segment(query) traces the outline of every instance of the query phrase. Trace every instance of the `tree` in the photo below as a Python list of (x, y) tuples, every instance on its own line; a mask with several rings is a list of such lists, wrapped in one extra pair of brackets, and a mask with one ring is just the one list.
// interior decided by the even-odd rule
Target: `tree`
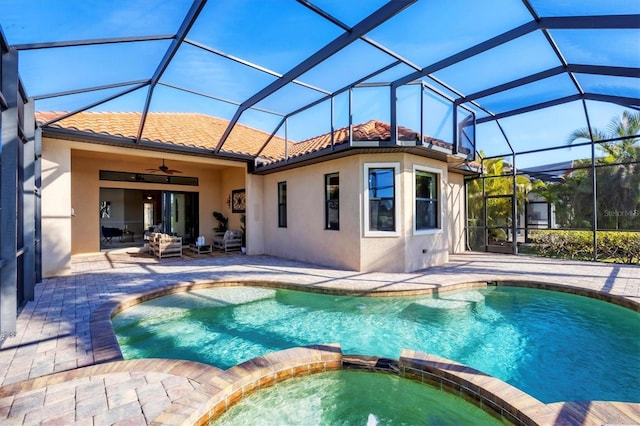
[[(640, 145), (638, 137), (640, 137), (640, 111), (632, 112), (628, 111), (624, 111), (621, 117), (615, 117), (611, 119), (606, 129), (592, 128), (594, 142), (607, 141), (612, 139), (625, 138), (619, 141), (604, 142), (597, 145), (600, 150), (604, 152), (607, 156), (598, 160), (609, 164), (613, 162), (625, 163), (629, 162), (640, 161)], [(591, 136), (588, 128), (580, 128), (571, 133), (568, 139), (568, 145), (582, 139), (591, 140)]]
[[(640, 112), (624, 111), (622, 116), (614, 117), (605, 129), (593, 128), (591, 134), (588, 128), (577, 129), (570, 134), (567, 141), (569, 145), (584, 139), (591, 140), (592, 133), (594, 142), (603, 141), (595, 145), (600, 153), (595, 160), (596, 170), (596, 185), (598, 224), (598, 229), (617, 229), (638, 230), (640, 221)], [(566, 177), (564, 183), (535, 185), (534, 191), (556, 206), (556, 223), (563, 227), (574, 228), (590, 227), (593, 221), (592, 172), (590, 160), (578, 160), (574, 165), (575, 169)]]
[[(593, 138), (594, 142), (605, 141), (597, 145), (598, 150), (604, 155), (596, 159), (596, 185), (598, 220), (598, 229), (639, 229), (640, 217), (640, 170), (638, 162), (640, 162), (640, 112), (624, 111), (621, 117), (614, 117), (604, 130), (593, 128)], [(587, 129), (578, 129), (571, 134), (568, 141), (570, 144), (580, 139), (589, 138)]]
[[(507, 232), (512, 227), (512, 210), (513, 178), (509, 173), (510, 165), (502, 158), (495, 158), (482, 161), (484, 174), (489, 177), (475, 179), (468, 182), (468, 195), (469, 227), (485, 226), (489, 227), (489, 239), (508, 240)], [(516, 194), (517, 212), (523, 212), (526, 198), (526, 194), (531, 185), (529, 178), (519, 174), (516, 178)], [(471, 239), (473, 240), (470, 244), (477, 249), (480, 245), (484, 245), (484, 238), (476, 233)], [(484, 205), (486, 201), (486, 223), (484, 219)], [(483, 184), (485, 197), (483, 199), (483, 188)]]

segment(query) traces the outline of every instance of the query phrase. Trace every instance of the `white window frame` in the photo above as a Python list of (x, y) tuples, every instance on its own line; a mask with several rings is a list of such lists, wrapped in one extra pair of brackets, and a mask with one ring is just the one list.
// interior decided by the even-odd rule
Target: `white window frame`
[[(413, 235), (424, 235), (442, 233), (443, 231), (444, 216), (443, 201), (443, 180), (442, 178), (443, 174), (441, 169), (434, 168), (426, 166), (414, 164), (413, 166), (412, 181), (412, 221)], [(416, 172), (419, 171), (435, 174), (438, 180), (437, 184), (438, 216), (438, 227), (429, 229), (420, 230), (416, 229)]]
[[(383, 163), (365, 163), (363, 176), (364, 204), (363, 214), (364, 218), (363, 225), (364, 223), (364, 237), (399, 237), (400, 235), (399, 227), (401, 226), (400, 217), (401, 202), (400, 181), (400, 163), (396, 162), (387, 162)], [(394, 170), (394, 199), (395, 231), (374, 231), (370, 230), (369, 191), (368, 178), (369, 180), (369, 169), (385, 168)]]

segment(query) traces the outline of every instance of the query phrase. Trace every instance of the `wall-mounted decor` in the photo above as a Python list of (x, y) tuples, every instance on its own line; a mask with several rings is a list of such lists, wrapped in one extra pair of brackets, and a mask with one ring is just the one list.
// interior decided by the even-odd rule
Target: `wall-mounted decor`
[(245, 213), (246, 207), (245, 189), (241, 189), (239, 190), (233, 190), (231, 198), (232, 200), (232, 213)]
[(101, 201), (100, 204), (100, 218), (105, 219), (107, 219), (111, 217), (110, 209), (111, 203), (110, 201)]

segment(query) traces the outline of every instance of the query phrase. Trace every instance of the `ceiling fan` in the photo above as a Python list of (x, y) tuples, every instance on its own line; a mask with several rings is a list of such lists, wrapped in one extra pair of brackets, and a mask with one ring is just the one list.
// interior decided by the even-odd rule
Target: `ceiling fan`
[(165, 165), (165, 161), (164, 158), (162, 161), (162, 165), (161, 165), (156, 168), (154, 168), (146, 169), (147, 172), (152, 172), (150, 173), (158, 172), (162, 172), (166, 174), (182, 173), (182, 171), (174, 169), (172, 169)]

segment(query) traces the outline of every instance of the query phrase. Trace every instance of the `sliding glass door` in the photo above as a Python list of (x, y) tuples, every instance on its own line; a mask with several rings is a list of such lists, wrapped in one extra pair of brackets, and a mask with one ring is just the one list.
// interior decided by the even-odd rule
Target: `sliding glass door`
[(164, 191), (144, 189), (101, 188), (99, 210), (96, 205), (96, 214), (99, 214), (100, 234), (100, 248), (108, 250), (125, 247), (142, 247), (146, 242), (150, 233), (157, 230), (182, 237), (185, 244), (195, 242), (198, 235), (199, 225), (198, 210), (198, 193), (194, 192)]
[(199, 228), (198, 221), (198, 193), (167, 191), (162, 191), (162, 212), (164, 232), (173, 234), (182, 237), (184, 243), (190, 243), (195, 242)]

